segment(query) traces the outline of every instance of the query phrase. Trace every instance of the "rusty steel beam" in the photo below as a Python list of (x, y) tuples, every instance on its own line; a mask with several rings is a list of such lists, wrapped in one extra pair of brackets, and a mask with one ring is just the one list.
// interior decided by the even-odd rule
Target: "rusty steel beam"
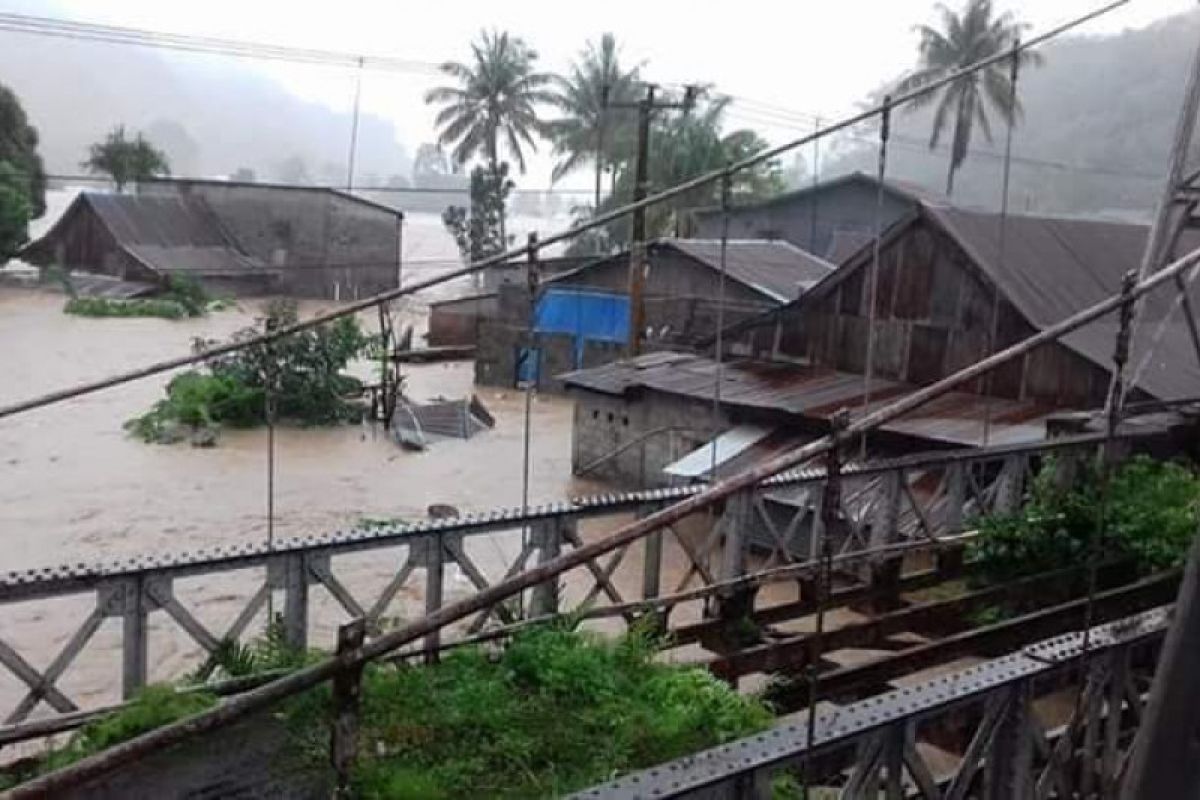
[[(916, 604), (880, 615), (866, 622), (849, 625), (827, 632), (823, 649), (827, 652), (847, 648), (862, 648), (876, 646), (898, 633), (925, 630), (947, 620), (957, 620), (964, 614), (990, 605), (1035, 597), (1046, 590), (1069, 582), (1084, 575), (1084, 567), (1076, 566), (1043, 573), (1016, 581), (967, 592), (957, 597)], [(717, 675), (729, 679), (756, 672), (804, 669), (808, 662), (811, 634), (804, 634), (758, 644), (714, 658), (706, 664)], [(1107, 571), (1110, 579), (1127, 569), (1128, 565), (1111, 565)]]
[[(992, 654), (1021, 647), (1031, 641), (1078, 629), (1088, 612), (1088, 600), (1081, 598), (988, 626), (964, 632), (893, 654), (863, 665), (835, 669), (821, 674), (821, 693), (825, 698), (884, 684), (900, 676), (931, 667), (965, 655)], [(1094, 600), (1093, 621), (1098, 624), (1174, 601), (1180, 579), (1179, 573), (1174, 571), (1141, 580), (1128, 586), (1097, 593)], [(798, 680), (795, 701), (799, 707), (808, 700)]]

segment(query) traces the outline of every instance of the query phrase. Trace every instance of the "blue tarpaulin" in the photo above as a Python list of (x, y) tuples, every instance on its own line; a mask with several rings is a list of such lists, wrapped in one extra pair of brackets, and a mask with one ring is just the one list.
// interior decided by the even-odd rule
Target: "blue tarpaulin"
[(629, 322), (629, 301), (626, 295), (574, 289), (547, 289), (537, 303), (535, 314), (535, 330), (539, 333), (571, 334), (574, 338), (575, 368), (581, 368), (584, 345), (587, 340), (620, 343), (627, 342)]

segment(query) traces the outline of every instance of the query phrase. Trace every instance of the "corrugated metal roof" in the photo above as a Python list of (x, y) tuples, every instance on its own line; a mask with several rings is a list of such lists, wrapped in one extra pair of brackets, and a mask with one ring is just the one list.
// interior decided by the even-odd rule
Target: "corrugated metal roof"
[[(923, 211), (957, 241), (1022, 314), (1037, 328), (1047, 327), (1120, 291), (1123, 274), (1140, 266), (1148, 230), (1146, 226), (1101, 221), (1010, 215), (1006, 222), (1004, 259), (1001, 265), (999, 215), (944, 206), (926, 205)], [(1139, 386), (1161, 399), (1176, 399), (1200, 394), (1200, 370), (1186, 325), (1178, 314), (1174, 323), (1166, 325), (1154, 353), (1154, 364), (1143, 372)], [(1116, 327), (1112, 316), (1077, 330), (1063, 338), (1063, 344), (1104, 369), (1111, 369)], [(1175, 301), (1176, 291), (1170, 286), (1146, 296), (1140, 308), (1140, 323), (1133, 351), (1134, 364), (1146, 352)], [(1200, 246), (1200, 232), (1186, 232), (1177, 250), (1186, 252)], [(1194, 286), (1190, 294), (1194, 307), (1200, 307), (1200, 288)]]
[[(796, 299), (800, 294), (832, 272), (834, 265), (787, 242), (776, 240), (728, 240), (725, 249), (725, 270), (730, 277), (782, 303)], [(681, 239), (656, 241), (652, 247), (672, 248), (716, 270), (721, 270), (721, 240)]]
[(663, 468), (663, 472), (676, 477), (693, 478), (707, 476), (715, 464), (719, 468), (728, 461), (742, 454), (770, 435), (774, 429), (756, 425), (740, 425), (723, 432), (713, 439)]
[[(824, 420), (843, 408), (851, 409), (853, 417), (871, 411), (917, 389), (912, 385), (880, 378), (871, 380), (871, 405), (863, 409), (864, 377), (823, 367), (749, 361), (740, 361), (721, 364), (720, 398), (723, 405), (771, 411)], [(978, 446), (983, 443), (983, 423), (989, 402), (992, 421), (988, 441), (994, 444), (1036, 440), (1045, 437), (1044, 421), (1055, 410), (1030, 402), (1019, 402), (954, 391), (893, 422), (883, 426), (883, 430), (956, 445)], [(712, 399), (718, 364), (709, 358), (687, 354), (660, 352), (559, 376), (566, 386), (612, 395), (649, 390), (699, 399)]]
[(225, 234), (216, 219), (202, 201), (179, 196), (106, 194), (89, 192), (81, 194), (78, 201), (89, 205), (123, 249), (147, 267), (163, 273), (185, 271), (209, 274), (238, 274), (250, 271), (265, 271), (263, 263), (240, 252)]

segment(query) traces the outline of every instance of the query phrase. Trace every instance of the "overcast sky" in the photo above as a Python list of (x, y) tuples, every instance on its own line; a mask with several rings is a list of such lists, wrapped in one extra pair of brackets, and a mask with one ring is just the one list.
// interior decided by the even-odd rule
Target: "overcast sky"
[[(933, 4), (924, 0), (781, 0), (777, 2), (682, 2), (678, 0), (608, 0), (599, 3), (457, 0), (445, 3), (356, 0), (309, 4), (288, 0), (207, 0), (198, 4), (155, 0), (55, 0), (52, 6), (28, 0), (0, 2), (6, 10), (168, 31), (405, 58), (423, 63), (467, 58), (467, 44), (483, 27), (505, 29), (521, 36), (539, 52), (543, 69), (562, 70), (587, 40), (609, 30), (618, 36), (627, 62), (645, 62), (645, 77), (663, 83), (713, 83), (718, 91), (739, 98), (728, 117), (731, 125), (756, 127), (774, 141), (784, 140), (813, 113), (828, 117), (846, 113), (871, 90), (913, 65), (916, 38), (911, 26), (934, 19)], [(409, 74), (369, 72), (363, 85), (362, 108), (394, 119), (400, 138), (412, 154), (419, 142), (432, 140), (432, 111), (420, 102), (423, 91), (438, 80), (419, 67)], [(248, 67), (268, 71), (297, 94), (340, 108), (351, 107), (354, 79), (343, 69), (246, 61)], [(1111, 33), (1194, 7), (1194, 0), (1135, 0), (1082, 28), (1081, 33)], [(997, 0), (996, 4), (1032, 24), (1035, 33), (1099, 6), (1101, 0)], [(548, 160), (536, 159), (523, 186), (546, 186)], [(587, 186), (586, 175), (566, 181), (566, 185)]]

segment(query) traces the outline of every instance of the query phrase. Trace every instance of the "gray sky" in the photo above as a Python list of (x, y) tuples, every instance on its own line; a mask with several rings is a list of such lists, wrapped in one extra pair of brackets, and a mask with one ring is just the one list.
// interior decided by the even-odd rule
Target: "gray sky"
[[(791, 138), (813, 113), (828, 117), (847, 113), (868, 92), (913, 65), (916, 39), (911, 26), (935, 19), (932, 3), (922, 0), (792, 0), (722, 3), (669, 0), (611, 0), (601, 3), (457, 0), (451, 3), (356, 0), (310, 4), (269, 0), (207, 0), (201, 4), (156, 0), (54, 0), (53, 9), (32, 0), (10, 0), (2, 4), (7, 10), (169, 31), (436, 62), (467, 58), (467, 43), (483, 27), (507, 29), (537, 48), (543, 69), (562, 70), (588, 39), (610, 30), (619, 38), (627, 62), (645, 62), (645, 77), (663, 83), (702, 82), (739, 99), (729, 113), (729, 125), (754, 127), (775, 142)], [(432, 111), (420, 101), (424, 90), (439, 80), (424, 70), (406, 74), (369, 72), (363, 84), (363, 109), (394, 119), (402, 141), (412, 153), (419, 142), (432, 140)], [(339, 108), (350, 108), (354, 91), (351, 73), (335, 68), (248, 61), (246, 66), (273, 74), (294, 93)], [(1081, 29), (1081, 33), (1111, 33), (1194, 7), (1194, 0), (1136, 0)], [(996, 4), (1032, 24), (1035, 33), (1101, 5), (1100, 0), (997, 0)], [(530, 188), (547, 186), (550, 160), (537, 157), (522, 185)], [(564, 180), (565, 186), (588, 186), (586, 174)]]

